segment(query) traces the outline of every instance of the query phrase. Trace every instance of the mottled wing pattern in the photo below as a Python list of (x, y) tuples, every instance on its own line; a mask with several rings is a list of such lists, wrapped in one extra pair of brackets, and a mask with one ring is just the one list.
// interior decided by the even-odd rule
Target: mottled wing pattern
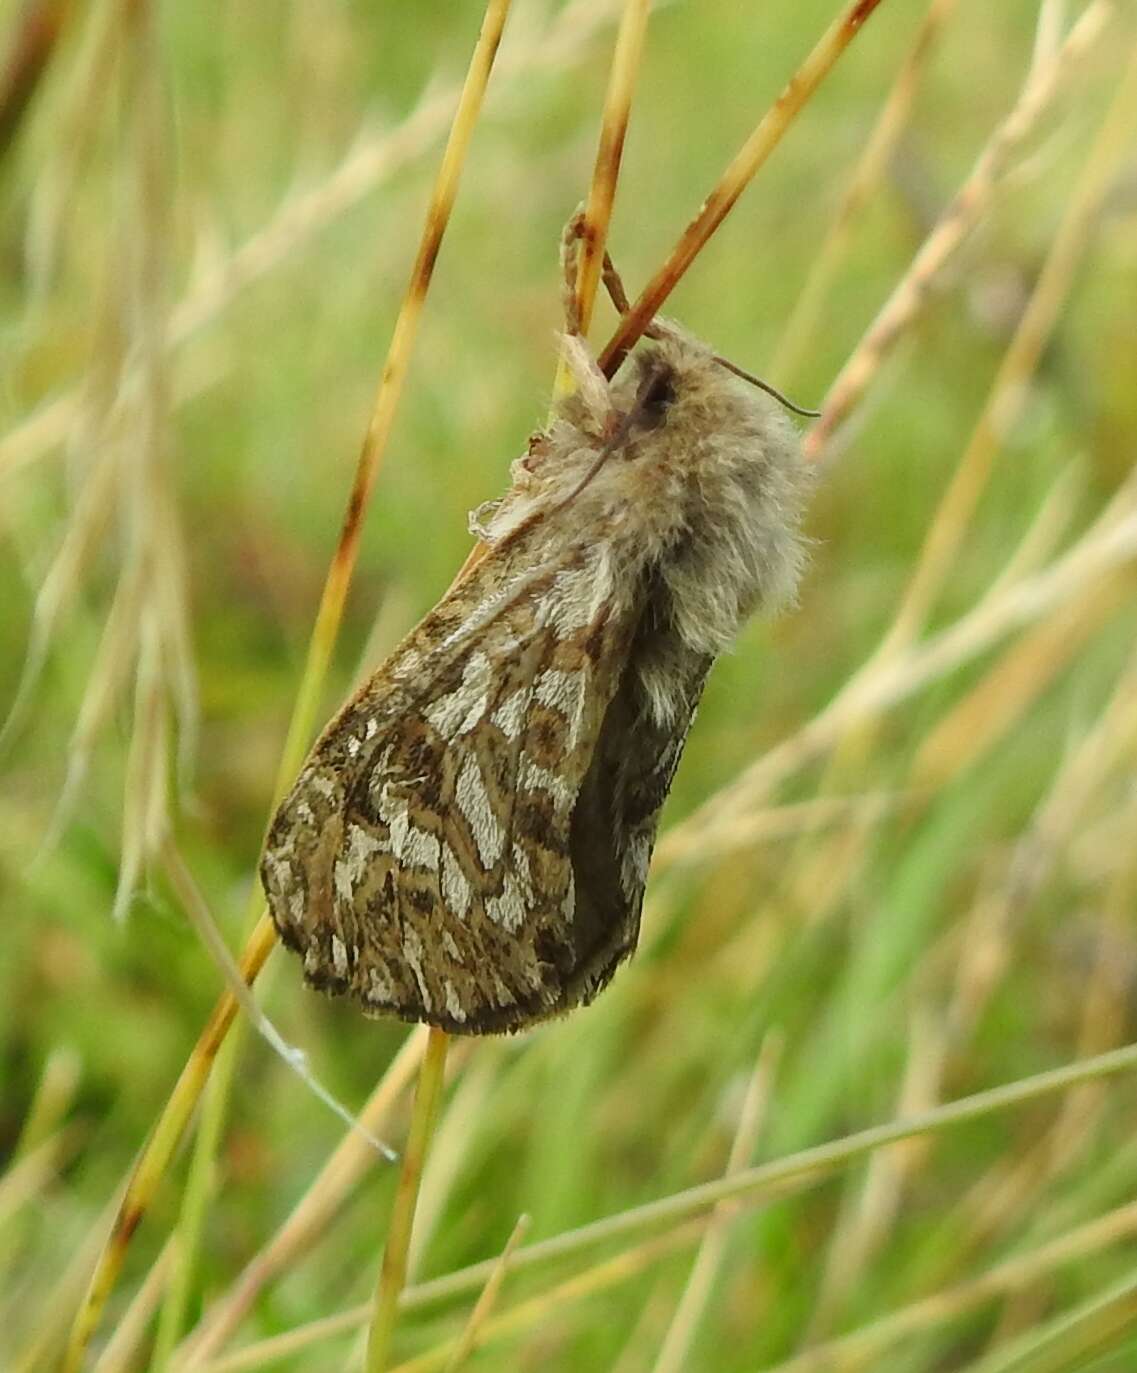
[(574, 805), (590, 771), (609, 707), (626, 664), (631, 628), (612, 617), (596, 552), (579, 548), (555, 568), (524, 572), (525, 554), (492, 553), (435, 609), (325, 731), (273, 823), (261, 868), (271, 911), (283, 940), (303, 956), (307, 980), (327, 991), (352, 994), (368, 1010), (470, 1033), (514, 1029), (587, 999), (622, 955), (624, 920), (609, 921), (611, 903), (576, 897), (581, 880), (591, 894), (595, 880), (574, 862)]

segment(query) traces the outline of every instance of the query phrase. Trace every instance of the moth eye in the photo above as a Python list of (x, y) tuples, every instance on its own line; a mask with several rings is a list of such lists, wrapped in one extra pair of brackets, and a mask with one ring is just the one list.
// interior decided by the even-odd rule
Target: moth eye
[(667, 411), (676, 398), (676, 392), (673, 374), (669, 371), (661, 371), (650, 379), (641, 394), (640, 406), (644, 421), (650, 428), (662, 422)]

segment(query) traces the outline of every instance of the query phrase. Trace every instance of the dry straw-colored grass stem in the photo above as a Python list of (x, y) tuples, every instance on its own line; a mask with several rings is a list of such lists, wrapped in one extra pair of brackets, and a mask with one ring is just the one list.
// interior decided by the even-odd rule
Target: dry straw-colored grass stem
[[(651, 286), (623, 317), (616, 336), (600, 358), (600, 365), (610, 376), (698, 254), (782, 136), (794, 116), (801, 109), (880, 0), (859, 0), (834, 22), (725, 173), (655, 282), (655, 295)], [(580, 225), (581, 248), (570, 315), (572, 329), (586, 331), (604, 265), (608, 224), (614, 203), (621, 157), (635, 83), (642, 55), (648, 8), (641, 0), (627, 0), (615, 50), (589, 195)], [(414, 1180), (409, 1224), (392, 1224), (377, 1295), (367, 1359), (368, 1373), (383, 1368), (395, 1319), (396, 1284), (405, 1281), (406, 1255), (398, 1249), (409, 1244), (418, 1179)], [(554, 392), (563, 392), (569, 382), (562, 362), (554, 384)], [(479, 559), (482, 549), (474, 548), (459, 573), (459, 580)], [(404, 1180), (413, 1177), (422, 1160), (404, 1162)], [(427, 1091), (425, 1062), (419, 1092)], [(637, 309), (642, 315), (637, 329)]]
[[(275, 1235), (255, 1254), (217, 1302), (206, 1310), (198, 1327), (184, 1340), (174, 1366), (186, 1372), (200, 1368), (235, 1332), (266, 1286), (280, 1275), (323, 1234), (354, 1187), (375, 1162), (375, 1153), (358, 1130), (349, 1130)], [(419, 1026), (409, 1034), (359, 1114), (358, 1121), (369, 1133), (384, 1133), (394, 1108), (410, 1084), (421, 1063), (427, 1040), (427, 1027)]]
[(115, 269), (96, 314), (96, 345), (73, 450), (80, 489), (75, 512), (37, 598), (23, 675), (2, 737), (9, 738), (29, 711), (64, 615), (80, 600), (86, 582), (99, 580), (101, 557), (109, 544), (117, 565), (116, 584), (67, 750), (67, 771), (43, 851), (50, 851), (81, 797), (91, 758), (133, 685), (134, 706), (126, 770), (120, 868), (113, 913), (122, 918), (146, 867), (157, 854), (168, 826), (169, 743), (176, 730), (183, 783), (195, 750), (197, 701), (187, 604), (185, 556), (174, 496), (169, 435), (169, 382), (163, 345), (171, 193), (165, 144), (163, 67), (150, 6), (139, 6), (123, 19), (120, 81), (125, 115), (119, 135), (118, 207), (107, 257)]
[[(95, 1361), (92, 1373), (127, 1373), (141, 1364), (140, 1355), (155, 1313), (168, 1287), (177, 1256), (179, 1236), (175, 1233), (168, 1238), (135, 1293), (111, 1336)], [(157, 1349), (150, 1365), (155, 1368), (166, 1368), (165, 1362), (157, 1357)]]
[[(640, 68), (650, 8), (650, 0), (626, 0), (615, 46), (603, 111), (595, 163), (580, 228), (580, 248), (574, 294), (574, 325), (583, 336), (588, 332), (600, 280), (635, 87)], [(555, 391), (562, 392), (568, 387), (569, 372), (562, 359), (558, 367)]]
[[(344, 522), (325, 585), (273, 795), (279, 796), (299, 767), (310, 736), (356, 558), (363, 521), (409, 365), (410, 355), (425, 299), (508, 8), (507, 0), (491, 0), (459, 102), (428, 210), (422, 239), (395, 327), (359, 460)], [(220, 1000), (145, 1148), (130, 1181), (113, 1230), (73, 1325), (65, 1366), (66, 1373), (76, 1373), (124, 1259), (126, 1249), (164, 1173), (236, 1013), (237, 1001), (228, 993)], [(276, 933), (267, 915), (261, 915), (241, 959), (241, 972), (252, 983), (274, 945)]]
[(517, 1221), (487, 1282), (471, 1311), (465, 1326), (444, 1368), (444, 1373), (457, 1373), (485, 1340), (485, 1325), (496, 1305), (514, 1251), (524, 1238), (530, 1224), (530, 1218), (523, 1214)]
[(431, 1027), (418, 1081), (400, 1175), (387, 1227), (387, 1237), (376, 1290), (365, 1361), (366, 1373), (386, 1373), (397, 1316), (399, 1299), (406, 1282), (408, 1255), (414, 1226), (415, 1212), (428, 1150), (434, 1130), (441, 1098), (449, 1036), (444, 1031)]
[[(730, 1221), (737, 1213), (737, 1208), (725, 1203), (716, 1207), (702, 1236), (685, 1285), (676, 1305), (654, 1365), (653, 1373), (678, 1373), (691, 1366), (690, 1353), (702, 1318), (725, 1258)], [(753, 1156), (767, 1113), (784, 1046), (784, 1035), (774, 1028), (765, 1035), (742, 1105), (724, 1176), (734, 1176), (747, 1166)]]
[(1081, 654), (1110, 620), (1133, 601), (1132, 577), (1123, 572), (1076, 597), (1013, 643), (975, 686), (950, 709), (921, 742), (912, 764), (912, 780), (915, 790), (939, 790), (987, 754), (1024, 718), (1028, 709)]
[(874, 1366), (903, 1341), (938, 1327), (1014, 1293), (1021, 1292), (1051, 1277), (1055, 1272), (1129, 1239), (1137, 1230), (1137, 1203), (1129, 1203), (1021, 1254), (1002, 1260), (980, 1276), (942, 1290), (773, 1366), (769, 1373), (826, 1373), (830, 1370)]
[[(933, 1137), (939, 1132), (1137, 1070), (1137, 1045), (1131, 1045), (967, 1096), (663, 1197), (517, 1249), (511, 1261), (512, 1272), (533, 1270), (658, 1226), (671, 1227), (655, 1238), (636, 1245), (494, 1318), (485, 1328), (488, 1337), (509, 1334), (557, 1311), (561, 1304), (642, 1270), (645, 1259), (698, 1240), (708, 1222), (707, 1213), (723, 1203), (763, 1204), (819, 1184), (839, 1169), (889, 1147)], [(371, 1315), (371, 1305), (363, 1304), (206, 1363), (202, 1373), (235, 1373), (308, 1348), (313, 1344), (360, 1328)], [(400, 1304), (403, 1311), (420, 1310), (481, 1290), (499, 1263), (496, 1257), (406, 1289)], [(454, 1346), (449, 1342), (394, 1369), (393, 1373), (421, 1373), (442, 1367)]]
[(964, 615), (939, 633), (887, 659), (872, 656), (820, 713), (745, 769), (664, 836), (655, 855), (659, 869), (696, 856), (704, 839), (712, 841), (720, 826), (732, 826), (764, 802), (785, 779), (827, 753), (847, 735), (934, 682), (939, 681), (1016, 630), (1042, 619), (1126, 568), (1137, 558), (1137, 491), (1131, 482), (1078, 540), (1065, 553), (1037, 573), (994, 588)]
[[(393, 128), (361, 127), (342, 160), (324, 179), (305, 191), (291, 191), (267, 222), (228, 255), (204, 244), (198, 253), (199, 269), (181, 300), (172, 308), (162, 347), (176, 352), (234, 304), (248, 288), (283, 266), (322, 232), (429, 150), (450, 126), (461, 87), (431, 84), (412, 113)], [(572, 0), (557, 16), (547, 31), (515, 29), (520, 40), (504, 50), (494, 68), (498, 86), (528, 83), (579, 58), (599, 30), (611, 21), (611, 0)], [(67, 390), (45, 403), (0, 438), (0, 477), (9, 476), (41, 458), (66, 441), (85, 410), (84, 387)], [(74, 136), (62, 139), (71, 157), (78, 143), (91, 134), (90, 110), (96, 95), (107, 87), (115, 52), (99, 52), (92, 62), (91, 78), (75, 93)], [(197, 377), (175, 401), (193, 394), (213, 377)], [(103, 26), (110, 7), (94, 16)], [(40, 227), (35, 237), (42, 240), (46, 232)], [(114, 47), (108, 34), (103, 46)]]
[(822, 415), (806, 437), (805, 450), (810, 459), (820, 460), (882, 366), (898, 340), (906, 334), (926, 304), (935, 283), (990, 204), (1013, 159), (1061, 90), (1076, 64), (1094, 47), (1117, 12), (1113, 0), (1094, 0), (1078, 18), (1059, 49), (1034, 61), (1015, 107), (994, 132), (948, 206), (833, 383), (824, 402)]
[[(626, 0), (616, 42), (601, 121), (601, 128), (589, 192), (580, 220), (576, 279), (571, 285), (572, 300), (567, 308), (569, 329), (587, 336), (600, 281), (633, 96), (642, 58), (651, 0)], [(565, 396), (574, 385), (571, 372), (563, 355), (558, 360), (553, 390), (554, 396)]]
[(427, 211), (423, 234), (394, 328), (367, 430), (360, 453), (341, 532), (324, 587), (280, 767), (275, 793), (278, 797), (292, 781), (310, 741), (326, 673), (340, 625), (348, 588), (354, 570), (363, 524), (405, 382), (424, 305), (500, 40), (510, 0), (490, 0), (460, 98)]
[[(843, 1205), (828, 1244), (823, 1271), (803, 1343), (815, 1344), (837, 1324), (861, 1274), (869, 1267), (875, 1254), (883, 1248), (901, 1216), (904, 1194), (929, 1154), (926, 1142), (918, 1137), (894, 1149), (874, 1152), (862, 1177), (850, 1178)], [(938, 1100), (948, 1043), (944, 1019), (929, 1007), (920, 1004), (911, 1015), (904, 1075), (900, 1085), (894, 1116), (899, 1119), (931, 1110)]]
[(724, 172), (662, 266), (642, 290), (602, 352), (599, 360), (602, 370), (611, 377), (724, 219), (799, 113), (875, 9), (881, 0), (853, 0), (828, 28)]
[[(86, 1292), (71, 1327), (68, 1350), (62, 1366), (66, 1373), (77, 1373), (107, 1300), (115, 1285), (131, 1241), (165, 1175), (182, 1134), (208, 1080), (211, 1069), (237, 1011), (236, 999), (227, 992), (219, 1001), (198, 1040), (130, 1176), (122, 1202), (117, 1206), (112, 1228), (98, 1255)], [(259, 921), (238, 963), (245, 981), (252, 984), (275, 944), (275, 929), (266, 914)]]
[[(614, 52), (589, 194), (579, 227), (581, 247), (569, 310), (573, 331), (587, 331), (604, 260), (608, 229), (615, 198), (628, 119), (641, 59), (650, 5), (644, 0), (626, 0)], [(379, 1373), (385, 1369), (396, 1320), (398, 1299), (405, 1281), (421, 1177), (436, 1115), (443, 1074), (447, 1038), (442, 1031), (432, 1030), (420, 1075), (411, 1130), (387, 1238), (366, 1353), (366, 1373)], [(563, 393), (571, 383), (562, 358), (554, 382), (554, 393)], [(459, 579), (476, 563), (482, 550), (475, 546), (459, 573)], [(425, 1121), (425, 1133), (420, 1140), (415, 1127)]]
[(812, 262), (796, 302), (784, 326), (769, 369), (770, 379), (778, 386), (792, 385), (803, 355), (814, 335), (825, 299), (847, 251), (857, 219), (884, 178), (891, 157), (908, 124), (910, 112), (941, 33), (953, 15), (959, 0), (931, 0), (923, 21), (900, 68), (858, 162), (850, 176), (827, 233)]
[[(1030, 380), (1050, 339), (1113, 178), (1127, 151), (1129, 128), (1136, 113), (1131, 81), (1123, 79), (1088, 157), (1024, 311), (1000, 365), (982, 411), (921, 548), (916, 567), (890, 627), (876, 652), (857, 676), (867, 676), (917, 639), (967, 537), (971, 519), (994, 469), (995, 458), (1020, 411)], [(982, 695), (960, 707), (960, 715), (979, 716), (975, 730), (952, 752), (960, 721), (955, 717), (925, 741), (913, 771), (916, 790), (943, 784), (999, 738), (1074, 652), (1074, 646), (1114, 612), (1124, 599), (1124, 573), (1091, 586), (1010, 650), (1003, 673), (991, 674)], [(1044, 5), (1040, 15), (1034, 61), (1023, 97), (1011, 119), (987, 150), (1004, 147), (993, 165), (1005, 165), (1004, 135), (1011, 127), (1016, 145), (1039, 112), (1039, 102), (1051, 98), (1071, 58), (1083, 54), (1108, 16), (1106, 9), (1087, 10), (1064, 44), (1060, 41), (1058, 5)], [(844, 739), (843, 748), (853, 739), (857, 767), (864, 767), (873, 734), (865, 729)], [(1031, 556), (1030, 540), (989, 593), (1013, 580), (1017, 564)], [(932, 756), (940, 759), (939, 771), (928, 771)], [(1059, 634), (1065, 621), (1070, 632)], [(994, 176), (989, 162), (985, 176)]]
[[(615, 186), (635, 75), (641, 58), (646, 8), (629, 0), (616, 49), (606, 111), (585, 220), (584, 248), (578, 277), (576, 309), (583, 322), (588, 317), (603, 261), (607, 224), (614, 198)], [(722, 217), (779, 138), (793, 112), (799, 109), (875, 5), (857, 5), (832, 27), (781, 99), (782, 117), (766, 119), (734, 166), (735, 182), (722, 193)], [(406, 1253), (387, 1257), (377, 1293), (375, 1321), (369, 1355), (369, 1367), (384, 1359), (393, 1322), (397, 1292), (390, 1292), (391, 1281), (402, 1281)], [(377, 433), (381, 439), (389, 425), (381, 391), (357, 476), (352, 509), (361, 493), (366, 498), (374, 478), (374, 465), (369, 449)], [(327, 585), (313, 637), (313, 652), (326, 638), (322, 631), (328, 604), (343, 600), (336, 574), (345, 546), (352, 561), (359, 534), (345, 523), (345, 534)], [(315, 701), (305, 699), (303, 683), (283, 761), (291, 759), (299, 739), (307, 740)], [(393, 1227), (394, 1243), (402, 1243), (402, 1227)], [(282, 777), (277, 789), (291, 776), (294, 766)], [(405, 1226), (405, 1242), (409, 1245), (411, 1226)], [(743, 175), (741, 167), (748, 160), (750, 170)], [(424, 261), (425, 243), (419, 261)]]
[(1133, 125), (1137, 118), (1137, 67), (1131, 67), (1119, 86), (1115, 98), (1066, 205), (1065, 213), (1011, 342), (1005, 352), (981, 414), (922, 545), (919, 560), (880, 653), (886, 655), (916, 637), (932, 608), (965, 537), (970, 521), (992, 474), (995, 458), (1023, 405), (1029, 382), (1052, 335), (1090, 239), (1102, 205), (1120, 165), (1131, 155)]
[[(1120, 141), (1125, 99), (1122, 88), (1114, 115), (1106, 119), (1022, 318), (1002, 362), (974, 432), (918, 556), (916, 570), (893, 621), (878, 648), (845, 689), (849, 690), (916, 639), (965, 539), (972, 514), (993, 469), (995, 455), (1017, 416), (1029, 380), (1042, 354), (1107, 189), (1110, 173), (1122, 156)], [(1062, 43), (1060, 5), (1047, 1), (1039, 12), (1033, 65), (1016, 112), (1026, 103), (1036, 121), (1039, 111), (1025, 96), (1037, 90), (1053, 95), (1065, 60), (1084, 51), (1107, 14), (1089, 11), (1087, 25)], [(1003, 696), (959, 754), (946, 759), (947, 774), (936, 778), (921, 770), (915, 773), (913, 790), (933, 797), (935, 781), (942, 785), (985, 746), (991, 747), (1015, 718), (1012, 708), (1016, 699), (1024, 706), (1044, 690), (1047, 672), (1028, 681), (1016, 662), (1018, 691)], [(862, 721), (833, 741), (833, 753), (818, 787), (821, 792), (842, 788), (863, 772), (877, 743), (876, 721)], [(1080, 637), (1086, 625), (1105, 616), (1113, 596), (1096, 584), (1075, 600), (1093, 606), (1072, 637)], [(1012, 581), (1034, 555), (1038, 537), (1029, 537), (987, 595)], [(805, 857), (801, 864), (790, 862), (786, 881), (798, 886), (817, 865)], [(1032, 635), (1046, 647), (1055, 642), (1052, 623), (1046, 622)], [(1061, 644), (1046, 662), (1051, 672), (1057, 671), (1064, 657)], [(1056, 612), (1058, 618), (1074, 618), (1078, 606), (1070, 604)], [(1018, 142), (1026, 126), (1012, 118)], [(1036, 536), (1044, 531), (1047, 521), (1040, 520)], [(1038, 660), (1024, 647), (1022, 658)], [(1000, 146), (1000, 134), (990, 146)]]
[(1123, 1277), (1089, 1298), (998, 1345), (989, 1353), (965, 1366), (963, 1373), (1063, 1373), (1067, 1370), (1088, 1368), (1095, 1356), (1116, 1348), (1121, 1337), (1137, 1323), (1137, 1268), (1131, 1266)]

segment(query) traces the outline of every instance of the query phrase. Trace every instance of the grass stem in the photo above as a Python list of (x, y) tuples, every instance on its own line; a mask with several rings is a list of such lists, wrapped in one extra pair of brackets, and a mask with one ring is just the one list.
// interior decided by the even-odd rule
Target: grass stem
[(408, 1136), (389, 1226), (375, 1297), (365, 1363), (366, 1373), (385, 1373), (397, 1316), (399, 1298), (406, 1281), (408, 1253), (425, 1160), (434, 1131), (441, 1095), (449, 1036), (441, 1029), (431, 1028), (429, 1035), (413, 1106)]

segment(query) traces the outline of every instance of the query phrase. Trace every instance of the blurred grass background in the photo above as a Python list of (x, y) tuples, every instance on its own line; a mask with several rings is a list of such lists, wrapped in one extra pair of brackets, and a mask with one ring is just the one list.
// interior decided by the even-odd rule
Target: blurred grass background
[[(47, 648), (4, 746), (0, 846), (6, 948), (1, 964), (0, 1366), (50, 1368), (92, 1262), (100, 1222), (223, 985), (156, 866), (122, 889), (119, 872), (169, 823), (232, 948), (237, 947), (298, 674), (454, 96), (478, 23), (477, 7), (297, 4), (183, 7), (59, 6), (59, 38), (0, 162), (4, 380), (0, 448), (0, 710), (16, 700), (30, 645)], [(1128, 1041), (1134, 1031), (1137, 707), (1132, 555), (942, 669), (872, 719), (852, 718), (766, 796), (722, 790), (834, 700), (886, 634), (1131, 53), (1133, 14), (1105, 4), (1112, 17), (1014, 159), (1012, 172), (827, 457), (810, 524), (815, 554), (797, 609), (775, 624), (753, 623), (713, 675), (671, 801), (640, 954), (594, 1007), (533, 1034), (456, 1050), (411, 1275), (425, 1280), (498, 1253), (523, 1211), (537, 1241), (722, 1174), (742, 1115), (752, 1157), (766, 1160)], [(470, 1366), (573, 1369), (1133, 1369), (1134, 1321), (1134, 1084), (1124, 1076), (872, 1155), (794, 1195), (735, 1215), (704, 1299), (679, 1306), (693, 1263), (690, 1235), (605, 1280), (597, 1252), (506, 1279), (504, 1310), (582, 1271), (597, 1278), (592, 1295), (552, 1297)], [(588, 184), (617, 7), (517, 0), (433, 284), (411, 375), (365, 535), (324, 714), (442, 593), (470, 547), (465, 512), (505, 488), (508, 464), (546, 413), (560, 319), (556, 240)], [(1015, 580), (1055, 566), (1115, 498), (1128, 502), (1137, 425), (1137, 164), (1132, 146), (1112, 170), (1059, 322), (1020, 402), (931, 618), (930, 635), (948, 629)], [(661, 6), (651, 23), (610, 245), (630, 288), (643, 282), (836, 8), (829, 0), (761, 7), (709, 0)], [(926, 6), (886, 0), (669, 303), (669, 311), (744, 367), (766, 370)], [(958, 1), (929, 50), (906, 129), (866, 205), (800, 361), (775, 375), (802, 403), (817, 403), (1021, 91), (1040, 24), (1037, 0)], [(225, 1300), (342, 1138), (342, 1126), (260, 1042), (245, 1039), (183, 1316), (186, 1331)], [(378, 1163), (255, 1298), (225, 1351), (365, 1302), (374, 1280), (395, 1170)], [(361, 1106), (408, 1034), (305, 992), (292, 960), (274, 957), (257, 990), (269, 1013), (338, 1098)], [(181, 1207), (185, 1154), (136, 1237), (102, 1340), (141, 1289), (138, 1342), (99, 1367), (187, 1366), (152, 1356), (145, 1322), (163, 1298), (159, 1255)], [(469, 1299), (406, 1320), (399, 1357), (430, 1350), (463, 1326)], [(356, 1337), (341, 1330), (299, 1352), (238, 1366), (343, 1367)], [(855, 1356), (828, 1343), (911, 1308), (910, 1326)], [(1114, 1211), (1098, 1239), (1045, 1262), (1046, 1244)], [(1025, 1255), (1026, 1276), (967, 1298), (964, 1283)], [(14, 44), (33, 9), (11, 0), (0, 33)], [(1086, 7), (1045, 4), (1042, 27), (1068, 27)], [(408, 1105), (402, 1093), (380, 1132), (400, 1144)], [(1061, 1321), (1089, 1309), (1070, 1343)]]

